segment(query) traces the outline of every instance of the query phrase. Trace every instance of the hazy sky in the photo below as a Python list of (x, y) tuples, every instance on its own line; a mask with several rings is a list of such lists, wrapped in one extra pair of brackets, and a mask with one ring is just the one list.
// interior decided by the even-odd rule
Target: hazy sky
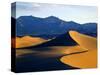
[[(20, 2), (16, 3), (16, 19), (17, 18), (20, 16), (29, 16), (31, 15), (36, 17), (40, 17), (44, 18), (50, 16), (54, 16), (59, 17), (59, 18), (64, 20), (67, 21), (74, 21), (78, 23), (82, 23), (93, 22), (97, 22), (97, 7), (93, 6), (85, 6), (71, 5), (63, 5), (59, 4), (61, 5), (55, 4), (49, 4), (35, 3), (27, 3)], [(14, 13), (15, 7), (13, 4), (12, 6), (12, 11), (13, 12), (11, 13)], [(15, 14), (13, 14), (12, 15), (13, 16)]]

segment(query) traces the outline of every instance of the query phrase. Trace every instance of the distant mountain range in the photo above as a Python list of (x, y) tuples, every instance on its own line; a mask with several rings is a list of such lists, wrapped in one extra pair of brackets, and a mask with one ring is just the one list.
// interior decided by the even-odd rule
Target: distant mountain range
[[(70, 30), (74, 30), (79, 32), (85, 34), (96, 37), (97, 35), (97, 24), (95, 23), (91, 23), (79, 24), (73, 21), (71, 21), (67, 22), (56, 17), (52, 16), (46, 17), (47, 18), (42, 18), (31, 16), (20, 16), (20, 17), (16, 19), (16, 33), (17, 36), (23, 36), (27, 35), (34, 36), (38, 36), (44, 38), (48, 38), (46, 39), (58, 36), (68, 32)], [(13, 22), (15, 19), (13, 18), (12, 19)]]

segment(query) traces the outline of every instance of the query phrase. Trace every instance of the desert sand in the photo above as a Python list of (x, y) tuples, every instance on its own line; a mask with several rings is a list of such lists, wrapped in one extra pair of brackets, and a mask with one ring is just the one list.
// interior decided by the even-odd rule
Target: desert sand
[[(72, 46), (54, 46), (42, 48), (36, 48), (35, 50), (35, 48), (31, 50), (32, 49), (24, 49), (26, 50), (22, 49), (18, 50), (16, 48), (16, 57), (19, 57), (20, 56), (32, 54), (32, 53), (37, 55), (38, 56), (45, 58), (52, 57), (62, 56), (63, 57), (59, 58), (60, 61), (65, 64), (68, 65), (79, 68), (93, 68), (97, 67), (97, 39), (93, 37), (78, 33), (79, 32), (73, 31), (71, 31), (69, 32), (70, 36), (80, 45)], [(39, 38), (35, 38), (28, 36), (24, 36), (26, 37), (18, 38), (16, 40), (17, 48), (20, 48), (30, 46), (36, 45), (43, 42), (47, 42), (47, 39), (46, 41), (43, 39)]]
[(65, 56), (63, 56), (60, 60), (65, 64), (72, 65), (70, 66), (81, 68), (96, 68), (97, 66), (97, 51), (95, 50), (91, 50), (93, 51), (90, 51), (82, 53), (76, 54)]
[(77, 42), (80, 46), (89, 50), (96, 50), (97, 48), (97, 39), (93, 37), (82, 34), (79, 33), (75, 31), (69, 31), (70, 36)]
[(28, 36), (25, 36), (20, 38), (18, 37), (16, 37), (16, 48), (21, 48), (31, 46), (41, 43), (47, 40), (41, 38)]
[(64, 56), (60, 59), (64, 64), (66, 64), (70, 65), (74, 67), (83, 68), (93, 68), (97, 67), (97, 42), (96, 38), (91, 37), (83, 34), (81, 34), (75, 31), (70, 31), (69, 33), (72, 38), (83, 48), (89, 51), (86, 52), (75, 54)]

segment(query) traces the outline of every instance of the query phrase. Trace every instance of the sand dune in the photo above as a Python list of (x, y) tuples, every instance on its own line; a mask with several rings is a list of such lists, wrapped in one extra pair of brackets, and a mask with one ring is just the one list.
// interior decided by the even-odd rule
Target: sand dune
[(75, 31), (70, 31), (69, 33), (70, 35), (80, 46), (89, 50), (92, 50), (97, 49), (97, 39), (96, 38), (85, 35), (79, 33)]
[(47, 40), (41, 38), (28, 36), (25, 36), (21, 38), (17, 37), (16, 38), (16, 48), (21, 48), (30, 46), (38, 44), (43, 42)]
[(82, 68), (93, 68), (97, 67), (97, 42), (96, 38), (91, 37), (83, 34), (81, 34), (75, 31), (71, 31), (69, 32), (71, 37), (83, 48), (89, 51), (86, 52), (75, 54), (70, 55), (62, 57), (60, 60), (65, 64), (67, 64), (75, 67)]
[(93, 68), (97, 67), (97, 51), (96, 50), (92, 50), (87, 52), (76, 54), (65, 56), (63, 56), (60, 60), (65, 64), (72, 65), (70, 66), (81, 68)]
[[(30, 49), (23, 50), (25, 49), (17, 50), (16, 49), (16, 54), (17, 58), (19, 56), (23, 56), (25, 54), (33, 54), (31, 53), (38, 55), (36, 56), (45, 57), (55, 57), (63, 55), (62, 56), (64, 57), (61, 57), (60, 61), (65, 64), (75, 67), (82, 68), (92, 68), (97, 67), (97, 42), (96, 38), (92, 37), (82, 34), (79, 33), (75, 31), (71, 31), (69, 32), (70, 36), (80, 45), (72, 46), (52, 46), (43, 48), (39, 48), (35, 49), (35, 48), (31, 50), (32, 49), (28, 50)], [(39, 44), (40, 43), (48, 41), (40, 38), (35, 38), (28, 36), (26, 36), (21, 38), (17, 37), (16, 40), (17, 40), (16, 43), (16, 47), (19, 48), (31, 46)]]

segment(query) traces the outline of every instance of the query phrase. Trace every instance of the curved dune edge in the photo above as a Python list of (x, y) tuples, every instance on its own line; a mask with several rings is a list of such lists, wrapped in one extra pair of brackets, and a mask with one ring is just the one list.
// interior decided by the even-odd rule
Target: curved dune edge
[(97, 67), (97, 42), (96, 38), (91, 37), (83, 34), (81, 34), (75, 31), (70, 31), (69, 33), (72, 38), (83, 48), (89, 51), (87, 52), (75, 54), (64, 56), (60, 59), (62, 63), (70, 65), (74, 67), (83, 68), (93, 68)]
[(83, 52), (85, 53), (76, 54), (65, 56), (64, 56), (60, 59), (62, 63), (63, 62), (65, 64), (67, 64), (74, 67), (83, 68), (93, 68), (97, 67), (97, 51), (95, 50), (91, 50), (93, 51)]
[(16, 38), (16, 48), (22, 48), (32, 46), (37, 45), (46, 41), (47, 41), (47, 40), (40, 38), (27, 36), (25, 36), (21, 38), (17, 37)]
[(93, 37), (82, 34), (79, 33), (75, 31), (69, 31), (70, 36), (77, 42), (80, 46), (89, 50), (97, 50), (97, 39)]

